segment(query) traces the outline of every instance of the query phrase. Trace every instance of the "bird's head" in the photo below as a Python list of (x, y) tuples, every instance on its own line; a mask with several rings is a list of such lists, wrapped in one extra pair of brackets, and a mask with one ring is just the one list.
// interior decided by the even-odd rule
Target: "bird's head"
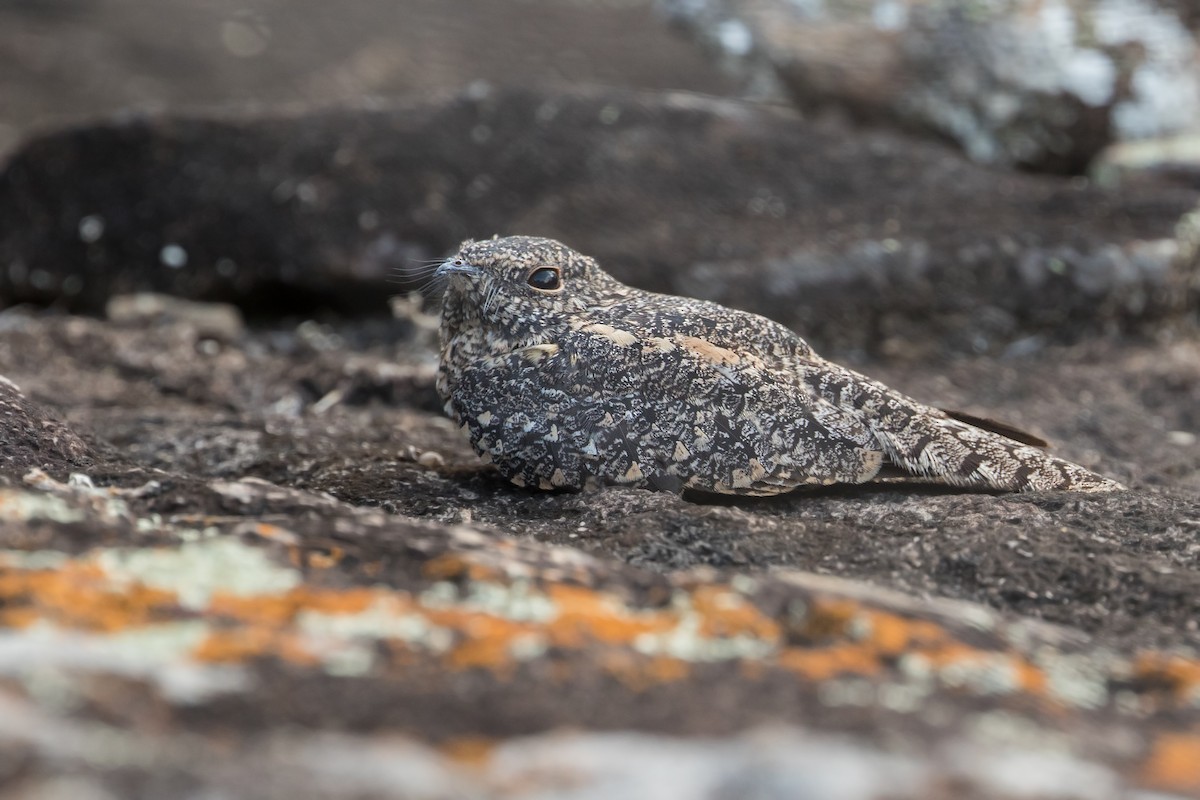
[(623, 287), (600, 268), (595, 261), (552, 239), (522, 236), (463, 242), (458, 252), (440, 265), (435, 274), (449, 278), (443, 305), (443, 321), (461, 324), (468, 320), (489, 330), (505, 333), (509, 339), (517, 332), (536, 334), (556, 324), (563, 324), (570, 315), (601, 305)]

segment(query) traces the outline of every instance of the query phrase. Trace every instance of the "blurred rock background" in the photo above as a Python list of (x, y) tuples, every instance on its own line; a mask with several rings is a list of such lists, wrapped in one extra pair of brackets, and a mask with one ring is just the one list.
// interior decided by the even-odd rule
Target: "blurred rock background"
[[(729, 0), (500, 0), (301, 2), (163, 2), (153, 8), (128, 0), (7, 2), (0, 7), (0, 153), (41, 132), (93, 119), (110, 124), (49, 137), (17, 155), (0, 181), (0, 298), (97, 311), (112, 292), (154, 289), (276, 313), (282, 296), (303, 312), (323, 303), (343, 312), (382, 314), (386, 294), (420, 285), (389, 280), (471, 236), (532, 231), (561, 238), (597, 257), (621, 278), (649, 288), (696, 295), (767, 314), (806, 332), (818, 345), (847, 353), (994, 352), (1018, 342), (1027, 348), (1096, 331), (1137, 330), (1186, 313), (1195, 295), (1196, 219), (1187, 215), (1200, 180), (1188, 165), (1189, 128), (1200, 118), (1200, 74), (1191, 7), (1129, 0), (986, 3)], [(1017, 169), (1069, 173), (1071, 180), (1030, 180)], [(713, 104), (698, 95), (755, 99), (749, 104)], [(166, 113), (211, 119), (197, 124), (163, 122)], [(1099, 162), (1104, 181), (1083, 177)]]
[[(287, 103), (322, 106), (458, 88), (480, 78), (501, 85), (591, 84), (732, 94), (794, 103), (807, 111), (841, 111), (858, 120), (895, 126), (954, 142), (977, 161), (1079, 173), (1111, 142), (1184, 137), (1169, 152), (1194, 157), (1200, 120), (1200, 10), (1188, 0), (1001, 0), (969, 4), (920, 0), (837, 0), (793, 3), (780, 0), (410, 0), (398, 3), (358, 0), (333, 6), (316, 0), (246, 2), (167, 0), (149, 7), (133, 0), (4, 0), (0, 9), (0, 153), (29, 131), (121, 111)], [(670, 31), (665, 21), (703, 47), (704, 53)]]
[(792, 103), (811, 112), (836, 112), (954, 142), (975, 160), (1079, 174), (1111, 142), (1182, 137), (1164, 152), (1194, 163), (1200, 119), (1200, 7), (1186, 0), (996, 0), (979, 4), (914, 0), (791, 2), (783, 0), (484, 0), (355, 0), (333, 7), (317, 0), (247, 2), (168, 0), (151, 7), (133, 0), (6, 0), (0, 3), (0, 151), (11, 147), (24, 132), (117, 112), (291, 103), (322, 106), (458, 88), (480, 78), (501, 85), (597, 85), (690, 90)]
[(1200, 133), (1200, 49), (1196, 3), (1149, 0), (999, 0), (977, 3), (940, 2), (936, 0), (830, 0), (826, 2), (788, 2), (784, 0), (661, 0), (666, 10), (743, 77), (744, 85), (785, 97), (808, 109), (837, 108), (862, 121), (887, 124), (951, 141), (978, 162), (1080, 174), (1109, 143)]
[(0, 152), (13, 146), (22, 135), (74, 121), (136, 111), (195, 110), (217, 106), (368, 104), (408, 94), (457, 90), (478, 79), (502, 85), (591, 84), (728, 93), (738, 85), (686, 40), (673, 34), (650, 0), (357, 0), (333, 3), (322, 0), (164, 0), (150, 4), (137, 0), (0, 0)]

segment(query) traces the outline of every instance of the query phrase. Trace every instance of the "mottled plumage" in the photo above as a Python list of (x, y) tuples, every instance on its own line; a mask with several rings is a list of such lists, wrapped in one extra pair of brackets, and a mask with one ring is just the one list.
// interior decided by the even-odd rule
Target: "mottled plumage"
[(443, 303), (438, 388), (449, 414), (467, 428), (473, 446), (517, 484), (549, 489), (607, 483), (754, 495), (772, 495), (804, 485), (866, 482), (888, 463), (908, 473), (955, 485), (1017, 491), (1047, 489), (1110, 491), (1121, 485), (1011, 438), (981, 428), (920, 403), (862, 375), (822, 359), (799, 336), (771, 320), (704, 301), (645, 292), (620, 284), (588, 258), (551, 239), (511, 237), (465, 244), (438, 272), (450, 278)]

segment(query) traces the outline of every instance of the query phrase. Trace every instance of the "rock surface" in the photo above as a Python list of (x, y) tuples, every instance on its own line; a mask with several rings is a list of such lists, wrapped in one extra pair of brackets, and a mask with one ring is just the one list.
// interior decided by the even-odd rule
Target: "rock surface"
[[(681, 798), (758, 791), (831, 797), (1126, 797), (1137, 788), (1200, 795), (1200, 661), (1198, 537), (1200, 340), (1163, 345), (1101, 342), (1006, 359), (978, 358), (933, 367), (880, 361), (869, 371), (906, 391), (1028, 426), (1061, 443), (1057, 451), (1132, 484), (1133, 491), (1108, 496), (964, 494), (917, 486), (882, 485), (733, 503), (618, 489), (586, 494), (533, 493), (508, 484), (474, 458), (462, 437), (436, 410), (429, 318), (413, 310), (397, 321), (259, 326), (217, 339), (191, 305), (188, 314), (119, 315), (119, 322), (10, 309), (0, 327), (0, 370), (86, 435), (92, 461), (45, 462), (40, 441), (16, 439), (0, 472), (0, 720), (1, 774), (33, 792), (68, 784), (118, 796), (184, 796), (202, 789), (250, 797), (469, 796), (654, 796), (656, 782), (692, 763)], [(154, 306), (137, 298), (117, 298), (114, 309)]]
[(784, 110), (674, 93), (502, 90), (478, 86), (460, 95), (375, 111), (339, 111), (251, 120), (155, 118), (62, 132), (33, 141), (13, 156), (0, 175), (0, 297), (7, 301), (61, 302), (82, 310), (98, 310), (113, 293), (147, 290), (237, 302), (261, 315), (325, 306), (352, 313), (381, 312), (390, 293), (420, 285), (418, 264), (445, 254), (467, 237), (536, 232), (595, 256), (613, 275), (642, 287), (711, 299), (771, 316), (799, 329), (824, 349), (894, 353), (930, 350), (995, 351), (1022, 339), (1025, 347), (1096, 331), (1137, 329), (1194, 310), (1200, 269), (1200, 191), (1170, 184), (1133, 183), (1113, 192), (1081, 183), (989, 171), (940, 146), (805, 122)]
[(91, 460), (88, 446), (53, 415), (27, 399), (17, 386), (7, 379), (0, 377), (0, 461), (3, 465), (2, 481), (13, 475), (23, 474), (33, 469), (46, 469), (59, 470), (88, 467)]

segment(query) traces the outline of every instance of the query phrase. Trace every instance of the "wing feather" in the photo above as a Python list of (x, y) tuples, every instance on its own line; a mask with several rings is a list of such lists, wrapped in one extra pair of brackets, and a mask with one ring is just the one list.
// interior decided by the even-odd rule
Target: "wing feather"
[(781, 382), (755, 364), (712, 360), (684, 345), (672, 347), (584, 331), (574, 331), (552, 343), (540, 343), (479, 362), (464, 369), (451, 396), (451, 410), (466, 425), (477, 450), (490, 456), (504, 474), (526, 485), (580, 487), (592, 480), (635, 485), (678, 486), (723, 493), (772, 494), (810, 483), (861, 482), (872, 478), (883, 462), (880, 449), (863, 423), (799, 384)]

